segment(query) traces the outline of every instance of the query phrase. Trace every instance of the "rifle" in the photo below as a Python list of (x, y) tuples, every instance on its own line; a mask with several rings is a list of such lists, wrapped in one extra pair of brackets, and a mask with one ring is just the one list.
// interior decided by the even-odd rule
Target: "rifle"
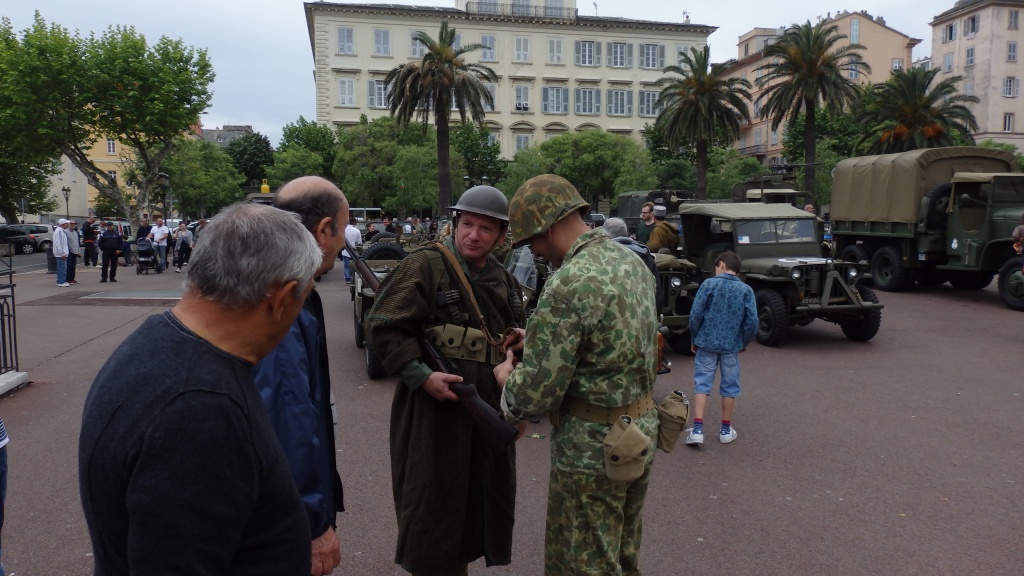
[[(463, 381), (459, 383), (450, 383), (449, 388), (458, 398), (460, 403), (472, 420), (475, 426), (494, 453), (498, 453), (505, 449), (518, 435), (517, 428), (506, 422), (500, 413), (481, 398), (474, 384)], [(433, 371), (459, 375), (452, 361), (444, 356), (433, 342), (420, 332), (415, 335), (423, 353), (421, 360)], [(375, 293), (379, 291), (380, 281), (362, 258), (346, 240), (345, 248), (351, 257), (351, 262), (364, 281)]]

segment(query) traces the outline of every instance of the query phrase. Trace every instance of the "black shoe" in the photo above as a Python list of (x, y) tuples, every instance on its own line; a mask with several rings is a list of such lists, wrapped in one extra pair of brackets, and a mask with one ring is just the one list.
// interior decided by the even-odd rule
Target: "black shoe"
[(107, 279), (102, 279), (101, 278), (100, 283), (106, 283), (107, 281)]
[(111, 279), (110, 282), (117, 282), (117, 280), (115, 279)]

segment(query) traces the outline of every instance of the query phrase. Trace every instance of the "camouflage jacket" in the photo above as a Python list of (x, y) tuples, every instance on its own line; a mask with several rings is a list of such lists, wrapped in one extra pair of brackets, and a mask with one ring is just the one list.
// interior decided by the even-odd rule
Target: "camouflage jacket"
[[(601, 227), (582, 234), (570, 248), (560, 268), (549, 276), (535, 313), (527, 323), (524, 359), (513, 372), (503, 390), (502, 409), (508, 422), (517, 423), (532, 415), (558, 409), (564, 397), (571, 396), (599, 406), (612, 407), (626, 405), (652, 391), (657, 371), (657, 324), (654, 281), (641, 260), (624, 247), (612, 241)], [(571, 473), (604, 474), (603, 439), (610, 427), (564, 415), (551, 434), (552, 466)], [(649, 457), (653, 458), (657, 429), (656, 410), (638, 420), (638, 426), (653, 439)]]

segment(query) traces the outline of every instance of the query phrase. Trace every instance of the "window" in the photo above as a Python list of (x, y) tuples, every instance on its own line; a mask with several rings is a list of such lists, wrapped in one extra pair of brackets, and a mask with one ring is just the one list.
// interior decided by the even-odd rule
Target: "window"
[(600, 114), (601, 105), (600, 98), (600, 90), (596, 88), (576, 88), (575, 113), (583, 115), (596, 115)]
[(339, 81), (339, 105), (344, 106), (355, 106), (355, 78), (341, 78)]
[(386, 29), (374, 29), (374, 56), (391, 56), (390, 45), (390, 31)]
[(108, 177), (111, 181), (116, 181), (117, 179), (117, 172), (114, 170), (110, 170), (106, 172)]
[(387, 100), (388, 92), (387, 87), (384, 80), (369, 80), (368, 87), (368, 107), (373, 108), (385, 108), (388, 104)]
[(111, 138), (107, 138), (106, 141), (107, 154), (111, 155), (116, 154), (116, 141)]
[(426, 50), (426, 46), (419, 40), (415, 37), (418, 32), (412, 31), (410, 33), (411, 47), (410, 52), (410, 56), (420, 58), (424, 55)]
[(946, 53), (943, 57), (943, 72), (951, 72), (953, 67), (953, 53)]
[(760, 79), (764, 75), (765, 71), (762, 67), (758, 67), (755, 71), (755, 77), (756, 79)]
[(354, 55), (354, 35), (353, 28), (349, 27), (340, 27), (338, 30), (338, 54), (347, 55)]
[(1009, 41), (1007, 45), (1007, 61), (1013, 62), (1017, 61), (1017, 41)]
[(1020, 79), (1013, 77), (1004, 77), (1002, 80), (1002, 97), (1019, 97), (1020, 93)]
[(568, 89), (565, 87), (550, 87), (546, 86), (542, 88), (542, 112), (547, 113), (568, 113)]
[(608, 96), (607, 114), (610, 116), (632, 116), (632, 91), (620, 89), (608, 89)]
[(641, 67), (649, 69), (659, 69), (664, 68), (665, 50), (664, 45), (652, 44), (640, 44), (641, 62)]
[(685, 44), (675, 44), (675, 55), (673, 63), (679, 63), (681, 54), (689, 53), (689, 50)]
[(852, 58), (849, 60), (848, 73), (848, 79), (858, 79), (860, 72), (860, 68), (858, 64), (860, 59)]
[(607, 43), (608, 61), (608, 66), (620, 68), (633, 66), (632, 59), (632, 44), (620, 43)]
[(771, 145), (777, 145), (779, 141), (778, 135), (778, 131), (776, 130), (772, 130), (770, 139)]
[(499, 135), (491, 131), (488, 135), (488, 146), (492, 146), (498, 143), (498, 141)]
[(530, 58), (529, 55), (529, 37), (515, 37), (515, 62), (529, 62)]
[(975, 62), (975, 48), (973, 47), (966, 48), (965, 66), (973, 66)]
[(973, 81), (967, 80), (964, 84), (963, 90), (963, 94), (967, 96), (973, 95)]
[(639, 102), (640, 106), (639, 115), (642, 117), (656, 117), (659, 111), (656, 105), (659, 93), (656, 91), (641, 90), (639, 96)]
[(515, 134), (515, 149), (516, 153), (524, 149), (528, 148), (531, 144), (531, 135), (527, 134)]
[(514, 85), (515, 106), (515, 110), (524, 112), (529, 110), (529, 100), (530, 102), (529, 93), (530, 87), (527, 85)]
[(562, 38), (549, 38), (548, 47), (548, 64), (563, 64), (562, 51)]
[(979, 15), (973, 15), (965, 18), (964, 23), (963, 33), (967, 39), (970, 39), (973, 35), (977, 33), (979, 29)]
[(516, 16), (522, 16), (531, 15), (530, 6), (529, 0), (512, 0), (512, 14)]
[(952, 23), (947, 25), (942, 28), (942, 42), (944, 43), (953, 41), (956, 37), (956, 23)]
[(490, 96), (493, 103), (493, 105), (489, 105), (481, 98), (481, 102), (483, 109), (487, 112), (493, 112), (495, 109), (494, 105), (498, 103), (496, 95), (497, 93), (497, 85), (493, 83), (484, 83), (483, 86)]
[(1019, 10), (1008, 10), (1008, 30), (1018, 30), (1019, 14)]
[(859, 19), (853, 18), (850, 23), (850, 39), (851, 43), (855, 44), (859, 44)]
[(1014, 114), (1010, 113), (1005, 113), (1003, 120), (1003, 132), (1014, 132)]
[(551, 18), (556, 18), (564, 16), (562, 8), (563, 4), (562, 0), (544, 0), (545, 16)]
[(892, 71), (898, 71), (903, 69), (903, 58), (893, 58), (892, 61)]
[(747, 80), (747, 72), (745, 71), (741, 73), (741, 79), (743, 80)]
[(744, 57), (750, 56), (749, 55), (749, 42), (748, 42), (744, 44)]
[(482, 35), (481, 39), (481, 43), (483, 46), (480, 57), (481, 61), (497, 61), (496, 52), (496, 37), (493, 35)]
[(592, 41), (575, 41), (575, 64), (583, 66), (600, 66), (601, 62), (601, 56), (600, 51), (601, 43)]
[(761, 99), (756, 99), (753, 103), (753, 115), (755, 118), (760, 116), (763, 105)]

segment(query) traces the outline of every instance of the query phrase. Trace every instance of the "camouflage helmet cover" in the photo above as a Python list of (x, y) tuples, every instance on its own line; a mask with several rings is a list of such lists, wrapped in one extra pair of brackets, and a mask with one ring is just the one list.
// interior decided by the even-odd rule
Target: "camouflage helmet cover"
[(527, 180), (517, 191), (511, 201), (509, 209), (511, 230), (513, 235), (513, 246), (518, 247), (527, 243), (531, 237), (546, 232), (551, 226), (576, 211), (589, 210), (590, 206), (581, 196), (573, 185), (567, 179), (551, 174), (543, 174)]
[(466, 190), (459, 198), (456, 204), (449, 207), (449, 210), (460, 212), (469, 212), (491, 217), (508, 222), (508, 211), (509, 205), (508, 200), (500, 190), (490, 186), (479, 185)]

